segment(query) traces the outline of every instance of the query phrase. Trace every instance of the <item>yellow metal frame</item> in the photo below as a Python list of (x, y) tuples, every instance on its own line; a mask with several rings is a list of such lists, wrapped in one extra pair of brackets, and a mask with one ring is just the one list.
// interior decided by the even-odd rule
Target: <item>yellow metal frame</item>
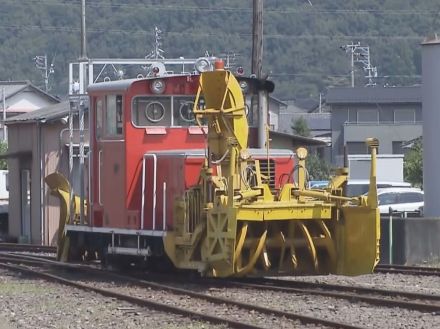
[[(235, 77), (229, 71), (220, 70), (202, 73), (194, 109), (197, 123), (207, 122), (208, 128), (207, 138), (209, 154), (202, 169), (198, 186), (187, 191), (186, 196), (175, 203), (175, 229), (164, 238), (165, 251), (177, 268), (197, 269), (206, 275), (223, 277), (230, 276), (240, 276), (259, 273), (312, 274), (334, 273), (351, 275), (371, 273), (378, 261), (379, 219), (375, 176), (377, 140), (372, 139), (367, 140), (372, 156), (369, 197), (350, 198), (342, 196), (348, 172), (345, 168), (339, 169), (326, 190), (308, 190), (305, 185), (305, 159), (307, 152), (303, 149), (299, 151), (298, 170), (298, 180), (296, 184), (286, 184), (274, 195), (268, 185), (263, 183), (258, 161), (251, 159), (247, 153), (248, 128), (242, 91)], [(203, 96), (205, 108), (197, 107)], [(217, 167), (217, 175), (213, 175), (212, 167)], [(193, 204), (199, 205), (196, 216)]]

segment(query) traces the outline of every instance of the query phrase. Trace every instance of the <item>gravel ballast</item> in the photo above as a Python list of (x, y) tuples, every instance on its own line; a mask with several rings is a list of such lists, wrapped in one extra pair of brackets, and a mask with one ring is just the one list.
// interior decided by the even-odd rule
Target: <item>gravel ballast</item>
[[(0, 269), (0, 319), (7, 329), (22, 328), (171, 328), (184, 328), (195, 329), (224, 327), (195, 321), (175, 315), (150, 310), (93, 293), (40, 280), (31, 279)], [(249, 289), (205, 288), (203, 293), (275, 309), (347, 323), (368, 328), (440, 328), (440, 314), (424, 313), (405, 309), (381, 307), (334, 298)], [(91, 282), (83, 282), (98, 287), (106, 287), (118, 292), (127, 293), (140, 298), (151, 299), (175, 306), (187, 306), (196, 311), (213, 314), (223, 317), (240, 319), (253, 318), (257, 320), (254, 324), (270, 328), (316, 327), (299, 325), (290, 320), (264, 316), (252, 311), (244, 315), (242, 310), (238, 310), (233, 307), (222, 307), (208, 304), (186, 296), (172, 295), (165, 291), (135, 287), (124, 284), (95, 281)], [(404, 290), (440, 294), (438, 278), (383, 274), (354, 277), (331, 276), (291, 278), (295, 280), (314, 281), (338, 284), (374, 287), (392, 290)], [(201, 287), (186, 285), (192, 289), (200, 291)]]
[(59, 284), (47, 282), (43, 280), (21, 277), (17, 274), (0, 269), (0, 320), (4, 320), (0, 324), (0, 328), (15, 329), (27, 328), (31, 329), (40, 328), (73, 329), (114, 328), (153, 328), (157, 329), (162, 328), (176, 329), (180, 328), (197, 329), (207, 328), (224, 329), (225, 327), (195, 321), (182, 317), (145, 309), (128, 303), (70, 287), (63, 286)]

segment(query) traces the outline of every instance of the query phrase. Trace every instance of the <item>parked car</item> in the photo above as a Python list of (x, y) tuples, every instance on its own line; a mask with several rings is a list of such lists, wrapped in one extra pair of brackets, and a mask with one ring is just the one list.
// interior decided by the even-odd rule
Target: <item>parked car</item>
[(418, 188), (396, 187), (391, 188), (382, 188), (378, 189), (378, 201), (379, 209), (381, 214), (388, 214), (390, 210), (400, 212), (419, 212), (421, 208), (424, 204), (424, 192)]
[[(346, 191), (347, 196), (357, 196), (362, 195), (367, 193), (369, 188), (369, 180), (363, 179), (348, 179)], [(400, 187), (405, 187), (410, 188), (411, 184), (407, 182), (380, 181), (377, 181), (377, 188)]]
[(309, 188), (314, 189), (325, 189), (328, 185), (329, 181), (327, 180), (321, 180), (319, 181), (310, 181), (309, 184)]

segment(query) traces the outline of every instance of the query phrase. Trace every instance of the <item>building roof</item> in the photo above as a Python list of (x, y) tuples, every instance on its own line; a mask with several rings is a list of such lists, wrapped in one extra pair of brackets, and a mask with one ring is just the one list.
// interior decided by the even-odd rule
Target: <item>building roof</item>
[(326, 145), (328, 144), (324, 141), (318, 139), (300, 136), (301, 135), (297, 135), (270, 130), (270, 132), (269, 130), (270, 135), (277, 136), (284, 138), (288, 138), (296, 142), (301, 143), (302, 143), (307, 146), (307, 145), (312, 146)]
[[(29, 81), (0, 81), (0, 90), (4, 91), (6, 100), (11, 97), (23, 91), (27, 91), (32, 90), (37, 92), (47, 98), (51, 100), (57, 102), (61, 102), (58, 98), (46, 92), (34, 85)], [(3, 94), (0, 99), (1, 103), (3, 100)]]
[(14, 124), (19, 123), (29, 123), (38, 121), (42, 122), (43, 121), (47, 121), (56, 120), (65, 117), (69, 115), (70, 108), (70, 104), (67, 100), (63, 102), (59, 103), (46, 107), (9, 118), (6, 121), (6, 125)]
[(326, 100), (326, 104), (342, 104), (365, 103), (373, 104), (382, 103), (421, 103), (421, 90), (420, 86), (415, 86), (411, 87), (376, 87), (334, 88), (329, 88), (327, 93)]
[(319, 107), (319, 100), (310, 98), (299, 98), (295, 100), (295, 102), (296, 106), (307, 111), (307, 112), (311, 112), (315, 110)]
[(269, 98), (270, 100), (275, 102), (283, 106), (287, 106), (288, 104), (285, 102), (275, 97), (271, 96), (269, 96)]
[(304, 113), (286, 112), (280, 112), (279, 129), (277, 130), (284, 132), (288, 132), (292, 131), (292, 126), (296, 120), (302, 117), (306, 120), (308, 128), (312, 131), (331, 131), (331, 114), (326, 112), (326, 113)]
[(298, 99), (285, 101), (287, 105), (287, 110), (288, 112), (297, 113), (309, 113), (313, 112), (317, 109), (319, 108), (319, 100), (318, 100), (311, 98), (296, 98)]

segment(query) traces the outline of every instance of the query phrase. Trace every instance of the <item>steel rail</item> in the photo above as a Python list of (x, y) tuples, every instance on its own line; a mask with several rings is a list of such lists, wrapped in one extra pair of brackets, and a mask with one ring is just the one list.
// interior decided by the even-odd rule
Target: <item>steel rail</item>
[(249, 279), (234, 281), (241, 282), (251, 281), (251, 283), (262, 284), (267, 286), (273, 285), (281, 287), (298, 288), (322, 289), (327, 290), (333, 290), (347, 292), (356, 292), (376, 294), (390, 297), (394, 297), (398, 296), (410, 299), (423, 299), (435, 301), (440, 301), (440, 295), (435, 295), (412, 292), (394, 290), (390, 290), (379, 288), (373, 288), (357, 286), (340, 285), (336, 284), (321, 283), (297, 281), (291, 280), (273, 279), (267, 278), (257, 279), (247, 278)]
[(209, 322), (209, 323), (222, 325), (227, 324), (230, 328), (245, 329), (265, 329), (265, 328), (228, 319), (205, 314), (173, 306), (139, 298), (88, 285), (76, 282), (51, 274), (42, 272), (21, 266), (8, 264), (0, 263), (0, 267), (14, 271), (19, 271), (27, 273), (27, 274), (41, 278), (51, 282), (56, 282), (65, 285), (74, 287), (88, 292), (92, 291), (107, 297), (115, 298), (121, 300), (144, 307), (148, 307), (159, 311), (171, 313), (184, 316), (193, 319)]
[(399, 265), (378, 265), (375, 269), (375, 273), (385, 273), (402, 274), (411, 275), (432, 276), (440, 276), (440, 268), (430, 267), (409, 266)]
[[(4, 254), (0, 256), (0, 266), (4, 266), (1, 262), (10, 260), (14, 262), (29, 262), (33, 264), (37, 263), (60, 267), (79, 269), (83, 271), (87, 271), (94, 274), (99, 274), (101, 278), (105, 275), (125, 282), (129, 282), (137, 286), (163, 290), (171, 293), (193, 297), (217, 304), (222, 304), (234, 306), (247, 310), (259, 312), (268, 315), (274, 315), (288, 319), (298, 321), (305, 324), (311, 324), (327, 326), (332, 328), (355, 329), (359, 329), (364, 328), (355, 325), (317, 318), (294, 313), (281, 311), (256, 305), (240, 302), (225, 298), (217, 297), (195, 292), (191, 290), (173, 287), (168, 285), (143, 280), (124, 275), (109, 272), (94, 268), (81, 266), (76, 264), (68, 264), (42, 259), (36, 259), (36, 257), (28, 256)], [(240, 328), (238, 327), (230, 326), (233, 328)], [(212, 322), (207, 320), (205, 321)]]
[[(434, 304), (423, 302), (415, 302), (403, 300), (390, 299), (386, 299), (356, 294), (356, 292), (378, 294), (393, 297), (402, 296), (406, 298), (430, 300), (431, 301), (440, 301), (440, 296), (436, 295), (428, 295), (416, 293), (378, 289), (359, 287), (354, 287), (335, 285), (331, 285), (315, 283), (272, 279), (264, 279), (258, 284), (258, 279), (252, 280), (249, 283), (244, 280), (224, 280), (224, 284), (229, 284), (243, 288), (247, 287), (255, 289), (279, 291), (291, 293), (296, 293), (306, 295), (317, 295), (342, 299), (364, 302), (374, 305), (389, 307), (398, 307), (425, 312), (435, 312), (440, 314), (440, 304)], [(327, 290), (340, 290), (331, 292)], [(338, 292), (343, 289), (345, 292)]]
[(0, 251), (18, 251), (39, 252), (43, 252), (56, 253), (57, 249), (56, 247), (50, 246), (37, 245), (27, 244), (5, 243), (0, 243)]

